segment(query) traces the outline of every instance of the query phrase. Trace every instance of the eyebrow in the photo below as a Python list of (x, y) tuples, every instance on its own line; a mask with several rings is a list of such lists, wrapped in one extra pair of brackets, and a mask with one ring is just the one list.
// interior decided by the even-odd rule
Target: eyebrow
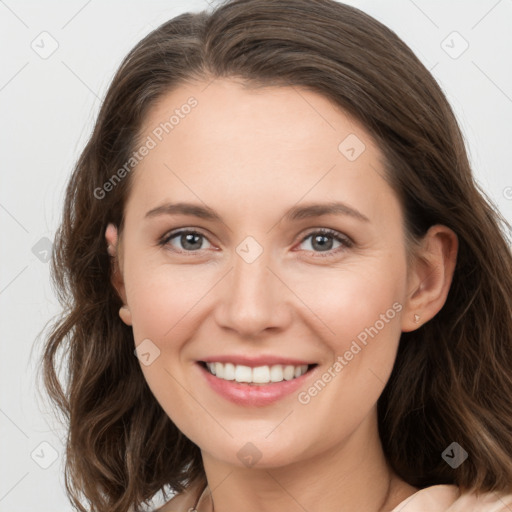
[[(301, 206), (295, 206), (288, 210), (284, 216), (284, 221), (293, 221), (325, 215), (342, 215), (349, 216), (364, 222), (370, 222), (369, 218), (357, 210), (341, 202), (331, 202), (327, 203), (314, 203)], [(190, 203), (181, 202), (177, 203), (166, 203), (151, 210), (146, 213), (145, 218), (151, 218), (162, 215), (170, 215), (179, 214), (195, 216), (206, 220), (223, 222), (222, 218), (212, 209), (206, 206)]]

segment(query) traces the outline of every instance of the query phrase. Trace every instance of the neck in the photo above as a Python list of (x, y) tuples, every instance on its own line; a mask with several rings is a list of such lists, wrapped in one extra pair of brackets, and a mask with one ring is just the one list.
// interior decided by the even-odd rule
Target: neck
[(312, 457), (300, 459), (283, 466), (241, 468), (212, 458), (203, 451), (203, 461), (215, 512), (230, 512), (237, 509), (246, 512), (275, 512), (285, 510), (302, 510), (330, 512), (352, 512), (359, 509), (368, 512), (379, 512), (390, 511), (406, 498), (418, 490), (399, 479), (389, 466), (385, 458), (379, 438), (375, 412), (367, 417), (353, 434), (339, 445), (325, 452), (316, 454)]

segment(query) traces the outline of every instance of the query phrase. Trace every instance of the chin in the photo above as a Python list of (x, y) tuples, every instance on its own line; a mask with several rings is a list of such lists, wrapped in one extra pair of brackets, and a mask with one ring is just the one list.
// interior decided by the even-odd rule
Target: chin
[(255, 436), (242, 435), (238, 436), (233, 432), (234, 438), (225, 443), (218, 441), (213, 443), (210, 437), (208, 443), (200, 447), (203, 454), (207, 453), (210, 458), (238, 468), (257, 469), (268, 469), (288, 466), (300, 462), (306, 454), (304, 448), (304, 437), (299, 440), (293, 440), (294, 436), (287, 434), (282, 436), (270, 434), (273, 439), (265, 438), (272, 429), (268, 429), (265, 435)]

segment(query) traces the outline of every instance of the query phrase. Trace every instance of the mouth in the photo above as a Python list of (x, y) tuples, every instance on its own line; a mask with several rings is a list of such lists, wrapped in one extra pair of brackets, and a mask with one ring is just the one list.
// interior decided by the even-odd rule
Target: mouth
[(250, 385), (261, 386), (284, 381), (290, 381), (301, 377), (313, 369), (318, 364), (288, 365), (279, 364), (255, 366), (254, 367), (226, 362), (211, 362), (199, 361), (199, 364), (209, 373), (219, 379), (227, 381), (233, 381), (239, 383), (244, 383)]
[(264, 365), (258, 362), (258, 366), (250, 366), (228, 362), (212, 361), (197, 361), (195, 365), (206, 385), (224, 399), (239, 406), (261, 407), (270, 405), (298, 391), (300, 387), (304, 387), (313, 379), (318, 372), (319, 364), (278, 364)]

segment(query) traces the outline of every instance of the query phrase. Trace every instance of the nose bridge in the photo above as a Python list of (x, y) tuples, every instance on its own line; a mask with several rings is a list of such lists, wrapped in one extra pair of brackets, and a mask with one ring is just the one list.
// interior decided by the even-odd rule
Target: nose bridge
[(233, 268), (225, 283), (218, 320), (221, 325), (234, 329), (245, 335), (254, 335), (269, 327), (283, 326), (284, 319), (284, 294), (283, 285), (269, 269), (272, 265), (270, 250), (265, 250), (253, 237), (248, 237), (237, 247), (233, 257)]

